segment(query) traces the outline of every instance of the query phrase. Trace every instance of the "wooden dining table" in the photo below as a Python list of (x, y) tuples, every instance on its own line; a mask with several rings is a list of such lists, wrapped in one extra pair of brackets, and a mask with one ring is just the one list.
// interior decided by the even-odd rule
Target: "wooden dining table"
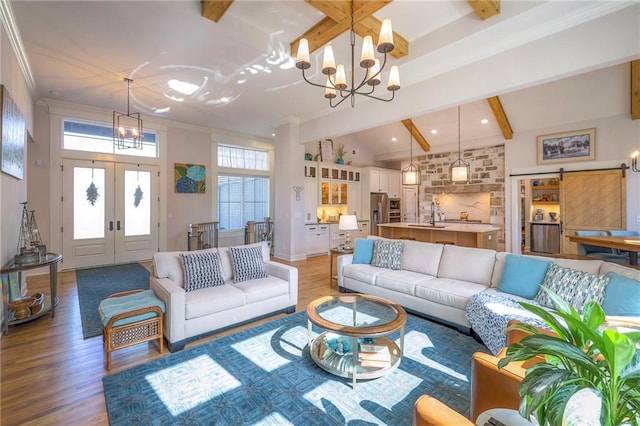
[(640, 252), (640, 236), (581, 236), (573, 235), (575, 236), (567, 236), (571, 242), (621, 250), (630, 252), (630, 265), (638, 265), (638, 252)]

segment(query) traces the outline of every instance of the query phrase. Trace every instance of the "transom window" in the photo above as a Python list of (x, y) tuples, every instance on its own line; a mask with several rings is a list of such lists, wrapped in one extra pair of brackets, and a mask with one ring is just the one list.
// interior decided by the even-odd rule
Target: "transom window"
[(218, 167), (250, 170), (269, 171), (269, 157), (267, 151), (258, 149), (233, 146), (223, 145), (219, 144), (217, 149)]
[(102, 153), (143, 157), (157, 158), (158, 154), (157, 133), (152, 131), (144, 131), (143, 142), (143, 149), (118, 149), (114, 146), (113, 139), (113, 128), (104, 124), (85, 122), (73, 120), (63, 120), (63, 149), (96, 153)]

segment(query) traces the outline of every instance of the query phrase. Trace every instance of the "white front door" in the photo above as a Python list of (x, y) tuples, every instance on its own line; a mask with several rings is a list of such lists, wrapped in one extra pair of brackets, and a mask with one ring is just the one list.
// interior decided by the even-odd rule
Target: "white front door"
[(65, 269), (107, 265), (150, 259), (158, 247), (158, 221), (157, 166), (77, 160), (63, 160), (63, 256)]

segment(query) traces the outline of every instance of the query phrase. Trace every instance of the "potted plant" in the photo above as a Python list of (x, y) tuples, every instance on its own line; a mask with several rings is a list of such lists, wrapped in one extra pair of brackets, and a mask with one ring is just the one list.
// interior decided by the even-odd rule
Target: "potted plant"
[(344, 164), (344, 156), (345, 156), (347, 152), (345, 148), (344, 144), (339, 144), (336, 149), (337, 160), (336, 161), (337, 164)]
[[(501, 367), (512, 361), (522, 361), (541, 356), (545, 361), (528, 368), (519, 388), (521, 399), (519, 413), (528, 420), (533, 414), (541, 425), (577, 425), (596, 424), (607, 425), (640, 425), (640, 351), (637, 346), (640, 342), (640, 331), (623, 332), (604, 327), (605, 314), (601, 306), (596, 302), (587, 303), (580, 314), (570, 305), (544, 287), (550, 296), (556, 308), (550, 312), (531, 304), (519, 302), (524, 308), (540, 317), (555, 332), (556, 336), (543, 335), (535, 327), (522, 323), (517, 323), (511, 327), (528, 332), (528, 336), (508, 347), (506, 356), (497, 364)], [(585, 406), (595, 410), (597, 418), (595, 423), (588, 423), (584, 417)], [(600, 403), (593, 403), (594, 397)]]

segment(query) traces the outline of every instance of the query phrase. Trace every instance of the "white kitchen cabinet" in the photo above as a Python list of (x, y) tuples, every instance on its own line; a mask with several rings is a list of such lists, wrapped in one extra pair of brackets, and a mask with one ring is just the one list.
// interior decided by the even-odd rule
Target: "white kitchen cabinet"
[(395, 172), (387, 172), (388, 188), (387, 193), (389, 198), (401, 198), (402, 192), (401, 177), (401, 173)]
[[(346, 231), (339, 229), (339, 224), (329, 224), (330, 236), (330, 248), (334, 248), (345, 243), (346, 239)], [(354, 231), (350, 231), (351, 233)]]
[(306, 177), (304, 184), (304, 189), (301, 195), (304, 197), (304, 206), (305, 204), (304, 217), (305, 223), (316, 223), (317, 221), (318, 190), (318, 183), (317, 179)]
[(358, 230), (354, 231), (351, 232), (352, 240), (355, 240), (355, 238), (366, 238), (369, 234), (369, 222), (367, 221), (358, 221)]
[(323, 255), (327, 253), (329, 248), (330, 240), (329, 225), (325, 224), (317, 224), (313, 225), (306, 225), (306, 252), (307, 256)]
[(381, 192), (388, 193), (388, 177), (387, 173), (377, 170), (371, 170), (369, 175), (370, 181), (370, 192)]

